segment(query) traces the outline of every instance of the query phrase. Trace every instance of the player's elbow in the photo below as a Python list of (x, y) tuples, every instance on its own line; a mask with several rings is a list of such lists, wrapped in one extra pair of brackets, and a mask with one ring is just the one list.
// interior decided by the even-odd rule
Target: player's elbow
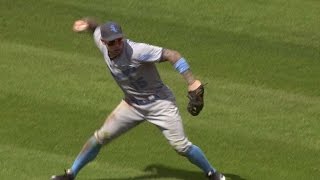
[(178, 51), (168, 49), (164, 49), (162, 56), (162, 58), (163, 60), (171, 62), (173, 64), (179, 60), (182, 56), (181, 55)]

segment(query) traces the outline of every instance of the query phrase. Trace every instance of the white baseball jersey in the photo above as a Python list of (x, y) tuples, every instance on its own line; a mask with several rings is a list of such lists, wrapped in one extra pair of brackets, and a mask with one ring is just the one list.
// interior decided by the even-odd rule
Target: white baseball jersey
[(100, 28), (96, 28), (94, 35), (94, 39), (97, 46), (100, 50), (104, 57), (104, 59), (112, 75), (120, 87), (123, 91), (125, 95), (126, 100), (130, 100), (133, 102), (142, 103), (146, 103), (151, 100), (158, 99), (165, 99), (169, 97), (173, 97), (171, 92), (168, 87), (164, 85), (155, 66), (154, 62), (158, 62), (161, 58), (163, 48), (143, 43), (138, 43), (131, 41), (127, 39), (124, 40), (124, 48), (122, 52), (119, 56), (112, 60), (108, 57), (108, 50), (105, 45), (101, 42), (100, 38), (101, 38)]

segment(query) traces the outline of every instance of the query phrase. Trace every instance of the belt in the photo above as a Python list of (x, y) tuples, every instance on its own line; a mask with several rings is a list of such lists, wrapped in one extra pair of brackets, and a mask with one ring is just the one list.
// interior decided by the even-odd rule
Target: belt
[(159, 99), (160, 99), (160, 97), (156, 95), (151, 95), (147, 97), (147, 99), (142, 100), (136, 99), (132, 97), (125, 97), (125, 101), (129, 103), (129, 104), (132, 103), (139, 105), (146, 105), (150, 103), (154, 102)]

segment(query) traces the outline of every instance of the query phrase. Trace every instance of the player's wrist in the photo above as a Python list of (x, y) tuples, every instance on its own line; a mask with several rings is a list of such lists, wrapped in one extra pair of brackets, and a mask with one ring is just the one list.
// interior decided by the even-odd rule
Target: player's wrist
[(87, 22), (88, 26), (88, 30), (93, 33), (95, 30), (99, 25), (99, 24), (94, 18), (90, 17), (86, 17), (82, 19)]
[(202, 83), (195, 79), (190, 68), (190, 67), (185, 58), (182, 57), (174, 63), (174, 66), (177, 71), (183, 76), (186, 81), (188, 85), (188, 89), (193, 89), (193, 87), (198, 85), (199, 84), (198, 82)]
[(182, 57), (174, 63), (174, 68), (181, 74), (182, 74), (188, 70), (190, 69), (190, 67), (185, 58)]
[(189, 69), (183, 73), (182, 74), (182, 75), (186, 81), (188, 85), (188, 86), (194, 83), (196, 80), (193, 75), (190, 69)]
[(193, 91), (197, 89), (197, 88), (201, 86), (202, 83), (198, 80), (195, 80), (193, 83), (188, 85), (188, 91)]

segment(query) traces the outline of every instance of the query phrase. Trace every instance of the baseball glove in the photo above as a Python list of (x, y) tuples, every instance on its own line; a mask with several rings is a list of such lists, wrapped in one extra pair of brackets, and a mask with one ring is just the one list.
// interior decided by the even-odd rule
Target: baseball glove
[(189, 91), (188, 94), (189, 102), (187, 108), (188, 111), (191, 115), (196, 116), (200, 113), (204, 106), (204, 97), (203, 99), (204, 91), (204, 85), (201, 84), (198, 88), (192, 91)]

